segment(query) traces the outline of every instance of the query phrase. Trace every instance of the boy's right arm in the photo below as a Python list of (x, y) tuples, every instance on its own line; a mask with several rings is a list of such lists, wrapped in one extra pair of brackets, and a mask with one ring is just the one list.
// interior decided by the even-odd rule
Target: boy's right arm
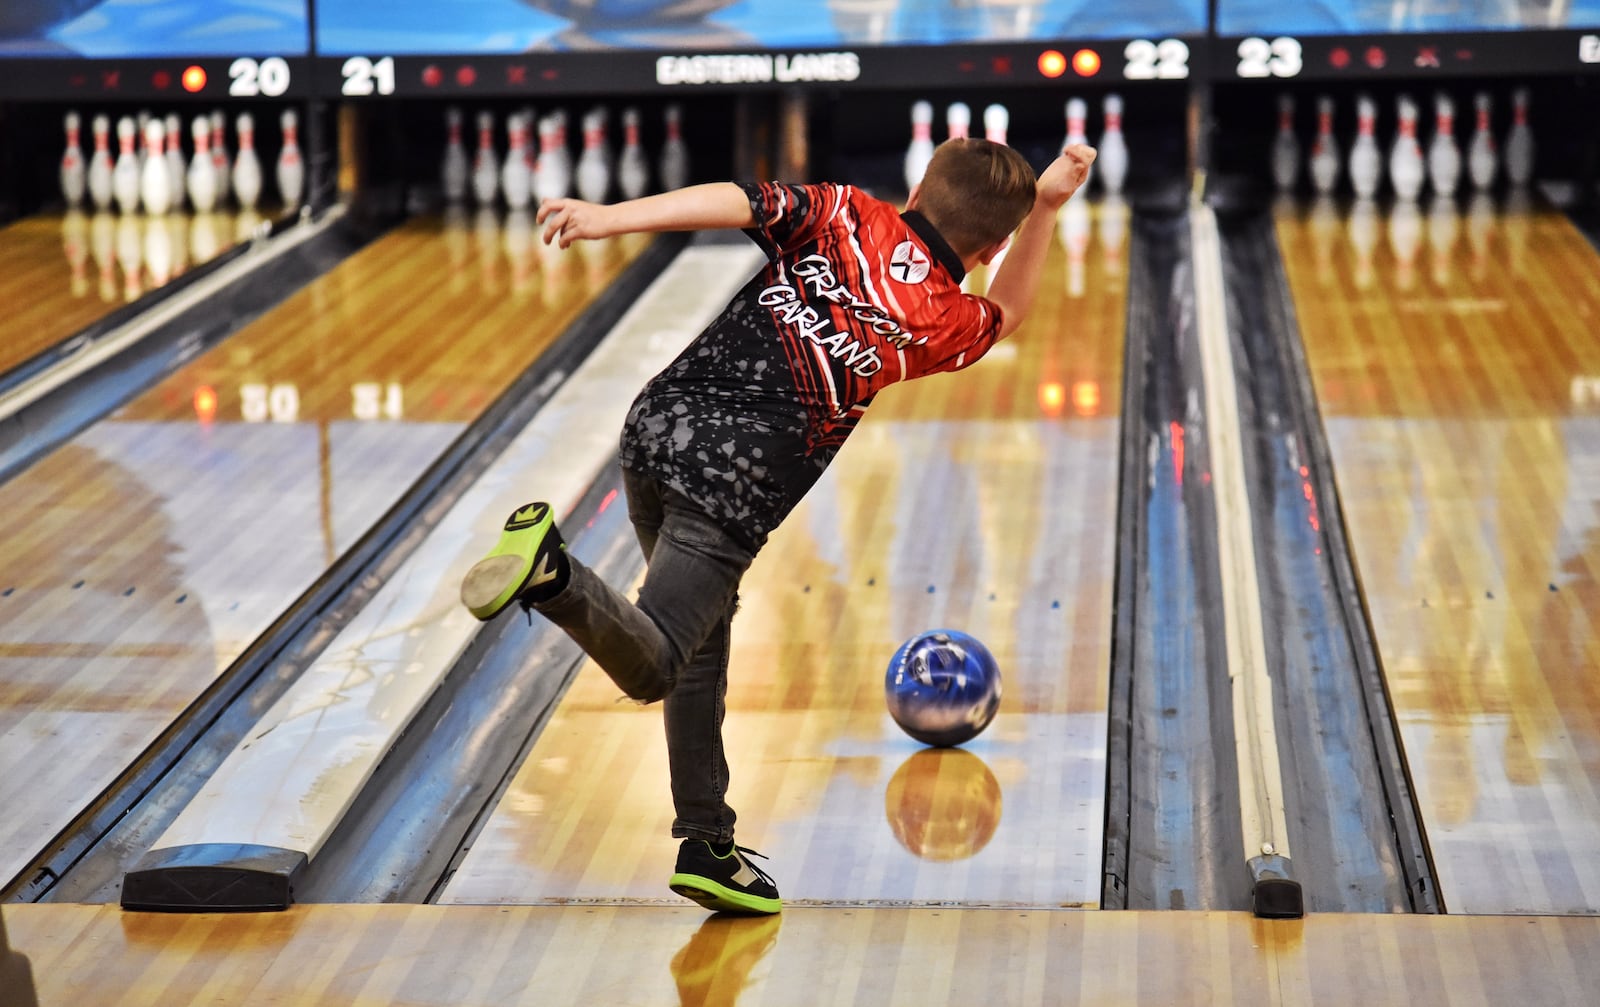
[(729, 181), (696, 185), (621, 203), (604, 205), (573, 199), (550, 199), (540, 205), (536, 219), (543, 227), (543, 241), (547, 244), (557, 239), (563, 249), (577, 239), (597, 239), (628, 233), (752, 227), (755, 221), (748, 196), (740, 186)]
[(1009, 252), (997, 271), (984, 296), (1001, 307), (1002, 321), (1001, 339), (1009, 336), (1022, 322), (1031, 308), (1039, 285), (1039, 276), (1048, 249), (1058, 209), (1074, 195), (1087, 178), (1089, 169), (1096, 157), (1096, 151), (1087, 145), (1075, 144), (1068, 148), (1039, 176), (1034, 207), (1012, 239)]

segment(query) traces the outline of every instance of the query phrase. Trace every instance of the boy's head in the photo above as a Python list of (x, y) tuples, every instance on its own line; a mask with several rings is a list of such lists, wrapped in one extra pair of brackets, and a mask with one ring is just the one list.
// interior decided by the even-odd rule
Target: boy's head
[(1034, 206), (1036, 175), (1022, 155), (1012, 148), (983, 139), (967, 138), (946, 140), (936, 150), (908, 205), (924, 215), (963, 259), (979, 255), (985, 261), (1004, 244)]

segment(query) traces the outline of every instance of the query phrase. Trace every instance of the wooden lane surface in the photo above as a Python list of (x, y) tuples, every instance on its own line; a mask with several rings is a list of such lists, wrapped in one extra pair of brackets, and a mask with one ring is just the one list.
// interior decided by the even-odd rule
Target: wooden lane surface
[(116, 309), (234, 246), (237, 236), (248, 235), (261, 218), (254, 214), (211, 214), (195, 216), (176, 213), (153, 219), (138, 215), (75, 213), (32, 216), (0, 230), (0, 303), (7, 307), (0, 314), (0, 374), (58, 343)]
[[(436, 220), (413, 223), (378, 241), (124, 408), (0, 488), (0, 507), (10, 516), (0, 540), (0, 785), (0, 880), (7, 880), (95, 797), (387, 508), (478, 412), (555, 338), (633, 253), (612, 245), (586, 260), (565, 253), (514, 274), (492, 216), (475, 235), (470, 221), (454, 233)], [(203, 388), (214, 390), (215, 406), (201, 409)], [(376, 383), (376, 404), (360, 390)]]
[(4, 906), (4, 921), (14, 948), (28, 959), (39, 1005), (381, 1004), (426, 1007), (576, 1004), (636, 1005), (802, 1005), (1129, 1004), (1394, 1005), (1587, 1004), (1600, 982), (1600, 918), (1313, 914), (1301, 920), (1261, 920), (1242, 913), (1009, 910), (794, 908), (768, 919), (709, 917), (695, 907), (298, 906), (278, 914), (125, 914), (113, 906)]
[[(1116, 463), (1124, 299), (1120, 242), (1107, 269), (1102, 248), (1088, 248), (1083, 297), (1065, 295), (1066, 255), (1056, 246), (1036, 315), (1016, 337), (969, 371), (911, 382), (883, 394), (829, 471), (770, 542), (747, 576), (735, 628), (725, 731), (740, 841), (766, 852), (787, 904), (1092, 905), (1100, 889), (1106, 681), (1109, 661)], [(449, 903), (680, 902), (665, 886), (675, 857), (660, 710), (620, 704), (610, 681), (592, 664), (582, 670), (442, 898)], [(964, 628), (988, 644), (1003, 670), (1005, 689), (997, 721), (962, 750), (928, 751), (903, 734), (884, 711), (883, 680), (889, 656), (911, 634), (936, 627)]]
[(1600, 256), (1562, 217), (1522, 207), (1499, 213), (1480, 204), (1462, 220), (1423, 218), (1423, 246), (1409, 265), (1392, 215), (1380, 225), (1369, 268), (1359, 258), (1365, 236), (1354, 223), (1281, 216), (1279, 234), (1333, 455), (1357, 565), (1447, 907), (1456, 912), (1600, 912), (1600, 539), (1600, 393), (1600, 352)]

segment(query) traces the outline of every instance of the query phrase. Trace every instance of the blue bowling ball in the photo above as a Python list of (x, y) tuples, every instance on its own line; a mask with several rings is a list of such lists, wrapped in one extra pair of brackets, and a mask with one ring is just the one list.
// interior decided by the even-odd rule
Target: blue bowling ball
[(996, 714), (1001, 694), (1001, 675), (993, 656), (980, 640), (955, 630), (935, 630), (914, 635), (896, 651), (889, 663), (885, 681), (886, 702), (891, 716), (908, 735), (925, 744), (941, 747), (963, 744), (983, 731)]

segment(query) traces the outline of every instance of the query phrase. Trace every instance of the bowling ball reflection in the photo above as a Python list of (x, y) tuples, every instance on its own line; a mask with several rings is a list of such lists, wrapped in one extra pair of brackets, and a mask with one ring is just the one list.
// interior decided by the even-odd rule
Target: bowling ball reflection
[(898, 841), (911, 853), (924, 860), (947, 862), (969, 858), (984, 848), (994, 835), (1002, 814), (1002, 793), (998, 781), (984, 761), (976, 755), (963, 749), (924, 749), (912, 755), (896, 770), (885, 791), (885, 814)]

